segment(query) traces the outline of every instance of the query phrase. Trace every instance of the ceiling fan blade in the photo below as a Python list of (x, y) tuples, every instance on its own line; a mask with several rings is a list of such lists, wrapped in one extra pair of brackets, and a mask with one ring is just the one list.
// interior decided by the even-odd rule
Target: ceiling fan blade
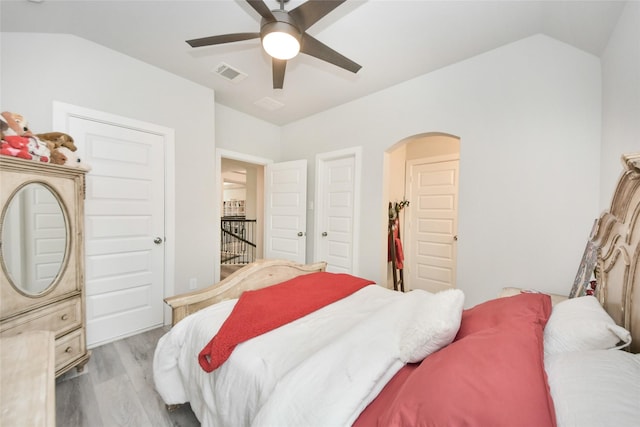
[(272, 58), (272, 63), (273, 85), (273, 89), (282, 89), (284, 81), (286, 66), (287, 64), (287, 60), (283, 60)]
[(310, 0), (306, 2), (288, 12), (290, 16), (292, 16), (302, 31), (304, 31), (347, 0)]
[(198, 47), (221, 44), (240, 41), (252, 39), (260, 37), (260, 33), (236, 33), (230, 34), (206, 37), (197, 39), (187, 40), (186, 42), (192, 47)]
[(268, 6), (261, 0), (246, 0), (249, 5), (255, 10), (264, 18), (268, 21), (274, 21), (276, 20), (274, 16)]
[(330, 63), (354, 73), (357, 73), (362, 67), (358, 64), (330, 48), (308, 34), (304, 33), (302, 37), (301, 52)]

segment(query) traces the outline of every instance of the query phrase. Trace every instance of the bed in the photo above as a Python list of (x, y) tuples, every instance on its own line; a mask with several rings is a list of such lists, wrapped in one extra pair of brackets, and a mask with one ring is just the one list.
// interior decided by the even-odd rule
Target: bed
[(207, 289), (165, 299), (173, 311), (173, 328), (159, 340), (154, 357), (154, 382), (167, 406), (189, 403), (203, 426), (515, 426), (632, 426), (640, 424), (640, 203), (640, 153), (622, 156), (624, 167), (609, 209), (598, 219), (591, 242), (598, 248), (596, 294), (563, 299), (536, 292), (517, 292), (464, 309), (464, 293), (455, 289), (434, 294), (416, 290), (405, 293), (389, 290), (358, 277), (325, 272), (325, 262), (303, 265), (281, 260), (259, 260)]

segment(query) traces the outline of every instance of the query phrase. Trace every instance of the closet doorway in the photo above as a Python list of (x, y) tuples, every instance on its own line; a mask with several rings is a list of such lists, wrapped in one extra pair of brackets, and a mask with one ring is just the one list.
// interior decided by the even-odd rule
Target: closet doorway
[[(456, 277), (457, 233), (460, 139), (452, 135), (436, 133), (430, 133), (407, 138), (389, 153), (389, 168), (388, 177), (389, 201), (398, 203), (404, 199), (410, 202), (399, 214), (402, 226), (400, 231), (404, 254), (404, 281), (406, 290), (423, 289), (434, 292), (456, 287)], [(391, 284), (392, 270), (389, 262), (388, 277)]]
[(174, 133), (172, 129), (116, 115), (62, 103), (53, 102), (53, 120), (54, 128), (73, 135), (80, 157), (93, 168), (86, 178), (85, 221), (85, 262), (87, 347), (91, 348), (166, 324), (170, 318), (170, 312), (163, 302), (163, 298), (173, 294), (174, 258), (174, 164), (167, 159), (174, 159)]

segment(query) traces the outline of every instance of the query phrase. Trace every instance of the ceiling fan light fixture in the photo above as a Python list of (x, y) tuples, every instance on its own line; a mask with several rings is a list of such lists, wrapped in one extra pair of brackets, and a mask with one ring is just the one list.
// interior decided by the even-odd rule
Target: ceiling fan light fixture
[(282, 60), (288, 60), (293, 58), (300, 52), (300, 33), (292, 25), (282, 22), (273, 22), (266, 25), (263, 29), (262, 45), (264, 49), (271, 57)]
[(247, 4), (261, 16), (259, 32), (247, 32), (226, 34), (199, 38), (185, 41), (193, 48), (229, 43), (260, 38), (263, 49), (271, 58), (271, 64), (274, 89), (282, 89), (288, 60), (294, 58), (300, 52), (337, 66), (351, 72), (356, 73), (361, 69), (360, 65), (332, 49), (310, 35), (305, 31), (341, 4), (347, 0), (306, 0), (288, 12), (283, 6), (288, 0), (279, 0), (280, 6), (279, 10), (271, 10), (265, 0), (245, 0)]

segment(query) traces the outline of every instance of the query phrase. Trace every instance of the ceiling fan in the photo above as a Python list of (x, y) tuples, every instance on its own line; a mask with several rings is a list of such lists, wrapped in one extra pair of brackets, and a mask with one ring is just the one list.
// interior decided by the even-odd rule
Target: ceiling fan
[(341, 4), (347, 0), (310, 0), (289, 11), (284, 10), (284, 3), (290, 0), (280, 0), (280, 9), (270, 10), (263, 0), (246, 0), (248, 4), (262, 16), (259, 32), (237, 33), (206, 37), (186, 41), (192, 47), (200, 47), (260, 38), (264, 49), (272, 58), (273, 89), (282, 89), (287, 61), (301, 52), (330, 63), (357, 74), (361, 66), (325, 45), (305, 32), (306, 30)]

